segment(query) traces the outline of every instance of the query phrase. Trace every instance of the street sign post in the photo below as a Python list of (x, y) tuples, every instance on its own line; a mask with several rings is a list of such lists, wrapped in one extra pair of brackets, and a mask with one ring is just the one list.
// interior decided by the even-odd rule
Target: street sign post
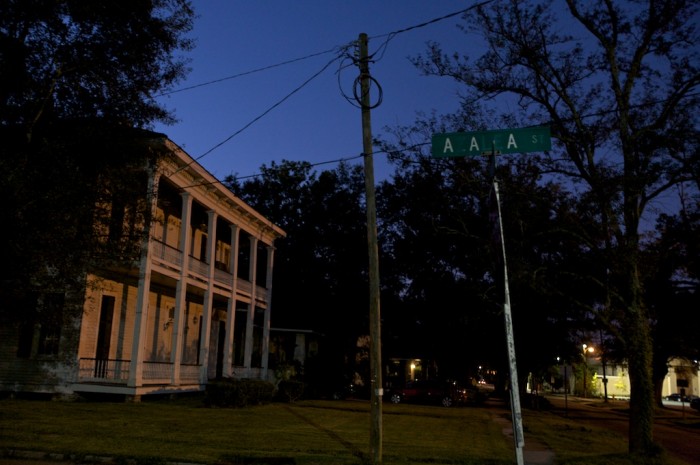
[(436, 134), (432, 136), (432, 156), (437, 158), (450, 157), (478, 156), (495, 152), (499, 154), (514, 153), (523, 153), (539, 151), (547, 151), (551, 149), (551, 139), (549, 127), (531, 127), (529, 128), (522, 128)]
[(432, 136), (432, 157), (437, 158), (491, 155), (492, 193), (497, 211), (496, 219), (500, 238), (499, 242), (504, 278), (504, 302), (503, 306), (510, 373), (511, 409), (514, 433), (515, 452), (517, 465), (524, 465), (523, 449), (524, 440), (514, 339), (513, 334), (508, 275), (498, 182), (495, 176), (495, 154), (522, 153), (551, 150), (551, 139), (549, 127), (524, 128), (436, 134)]

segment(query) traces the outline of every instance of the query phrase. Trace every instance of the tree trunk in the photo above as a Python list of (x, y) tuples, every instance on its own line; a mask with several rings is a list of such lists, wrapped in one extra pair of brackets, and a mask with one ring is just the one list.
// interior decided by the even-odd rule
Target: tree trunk
[(638, 254), (630, 254), (627, 268), (629, 288), (629, 301), (625, 319), (630, 382), (631, 388), (629, 425), (629, 452), (643, 456), (653, 455), (654, 447), (652, 429), (653, 425), (654, 399), (654, 393), (652, 377), (652, 346), (649, 322), (646, 315), (646, 311), (641, 301), (641, 287), (638, 276), (637, 262), (634, 258)]

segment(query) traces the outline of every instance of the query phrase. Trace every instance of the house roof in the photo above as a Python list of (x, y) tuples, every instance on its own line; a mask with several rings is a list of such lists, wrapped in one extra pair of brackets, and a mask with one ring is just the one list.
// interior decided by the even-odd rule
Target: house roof
[(222, 182), (210, 173), (192, 157), (164, 134), (152, 133), (154, 137), (166, 150), (167, 156), (162, 159), (159, 168), (161, 174), (171, 180), (184, 191), (191, 192), (198, 192), (197, 200), (210, 209), (216, 210), (218, 214), (234, 224), (240, 224), (251, 233), (255, 233), (264, 242), (272, 244), (274, 240), (286, 236), (286, 232), (249, 205), (224, 186)]

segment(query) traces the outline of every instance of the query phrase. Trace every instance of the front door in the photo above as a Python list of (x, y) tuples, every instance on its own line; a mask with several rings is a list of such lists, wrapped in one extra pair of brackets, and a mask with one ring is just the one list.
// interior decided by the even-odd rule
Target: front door
[(96, 348), (95, 363), (95, 377), (102, 378), (106, 377), (108, 370), (112, 328), (115, 300), (115, 296), (102, 296)]

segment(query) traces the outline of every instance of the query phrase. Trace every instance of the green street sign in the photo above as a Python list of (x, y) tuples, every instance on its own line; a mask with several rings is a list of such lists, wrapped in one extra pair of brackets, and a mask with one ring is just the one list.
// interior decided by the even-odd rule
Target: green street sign
[(523, 128), (436, 134), (432, 136), (432, 156), (437, 158), (473, 156), (491, 154), (495, 150), (496, 154), (538, 152), (551, 150), (551, 139), (549, 127), (532, 127), (530, 128)]

